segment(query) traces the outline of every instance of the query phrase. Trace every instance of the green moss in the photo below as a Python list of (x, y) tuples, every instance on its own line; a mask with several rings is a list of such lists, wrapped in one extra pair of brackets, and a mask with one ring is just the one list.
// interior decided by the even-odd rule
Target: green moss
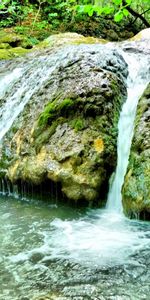
[(0, 49), (9, 49), (10, 47), (11, 46), (7, 43), (0, 43)]
[(8, 60), (6, 59), (11, 59), (11, 55), (9, 51), (4, 49), (0, 49), (0, 60), (4, 59)]
[(15, 47), (17, 48), (5, 49), (0, 49), (0, 60), (3, 59), (8, 60), (6, 59), (10, 59), (24, 55), (29, 52), (29, 50), (21, 48), (22, 47)]
[(12, 57), (16, 57), (21, 56), (29, 52), (30, 51), (21, 47), (15, 47), (17, 48), (13, 48), (8, 51), (11, 53)]
[(66, 45), (72, 45), (89, 44), (104, 44), (109, 42), (103, 39), (91, 37), (90, 36), (88, 37), (83, 36), (83, 35), (72, 32), (67, 32), (65, 33), (61, 33), (52, 35), (40, 43), (37, 47), (37, 48), (54, 47), (58, 47)]
[(0, 42), (2, 43), (6, 43), (10, 44), (11, 43), (15, 43), (20, 41), (23, 40), (23, 37), (14, 33), (9, 33), (3, 30), (0, 30)]
[(70, 123), (71, 127), (77, 132), (85, 128), (85, 123), (84, 119), (78, 118), (77, 119), (73, 119)]
[(38, 125), (43, 127), (48, 124), (50, 125), (52, 121), (56, 118), (57, 118), (62, 115), (66, 115), (67, 111), (69, 111), (69, 109), (73, 108), (74, 104), (74, 102), (73, 100), (69, 98), (66, 98), (61, 102), (59, 104), (58, 100), (54, 100), (53, 102), (47, 104), (44, 110), (40, 116), (38, 121)]
[(47, 143), (52, 135), (55, 133), (57, 126), (63, 123), (64, 122), (64, 118), (61, 117), (56, 120), (52, 122), (51, 126), (47, 127), (47, 129), (42, 131), (43, 130), (39, 131), (38, 129), (38, 136), (36, 131), (36, 135), (34, 132), (34, 136), (36, 136), (35, 141), (34, 139), (34, 143), (36, 151), (37, 152), (39, 152), (40, 148), (41, 150), (42, 145)]

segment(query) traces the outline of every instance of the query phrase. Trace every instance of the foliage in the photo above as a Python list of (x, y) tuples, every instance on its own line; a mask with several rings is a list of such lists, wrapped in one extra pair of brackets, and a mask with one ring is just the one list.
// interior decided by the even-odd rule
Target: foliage
[(92, 3), (84, 5), (77, 5), (77, 9), (78, 13), (82, 13), (87, 14), (91, 17), (95, 14), (98, 16), (114, 15), (114, 21), (116, 22), (120, 22), (123, 18), (128, 17), (131, 12), (129, 9), (130, 8), (134, 9), (138, 12), (139, 16), (141, 14), (145, 14), (145, 18), (147, 17), (148, 19), (150, 10), (149, 7), (149, 0), (144, 0), (140, 1), (134, 0), (125, 0), (127, 1), (119, 0), (111, 0), (107, 1), (107, 4), (105, 4), (105, 1), (97, 1), (95, 0), (93, 5)]
[(18, 21), (20, 22), (30, 13), (31, 9), (31, 5), (29, 5), (28, 1), (24, 1), (24, 5), (20, 5), (20, 1), (18, 0), (2, 0), (0, 3), (0, 15), (1, 19), (0, 24), (1, 27), (5, 27), (13, 25), (14, 23)]
[[(26, 19), (27, 17), (31, 17), (32, 24), (31, 25), (31, 30), (35, 27), (38, 29), (42, 29), (47, 27), (50, 24), (53, 29), (57, 29), (61, 24), (68, 24), (71, 22), (84, 21), (88, 15), (90, 17), (114, 18), (115, 22), (120, 22), (124, 18), (129, 18), (133, 9), (135, 11), (144, 18), (148, 20), (150, 15), (149, 0), (87, 0), (26, 0), (22, 1), (16, 0), (2, 0), (0, 3), (0, 27), (9, 27), (17, 23), (17, 26), (22, 26), (22, 21)], [(134, 15), (134, 16), (136, 20), (136, 15)]]

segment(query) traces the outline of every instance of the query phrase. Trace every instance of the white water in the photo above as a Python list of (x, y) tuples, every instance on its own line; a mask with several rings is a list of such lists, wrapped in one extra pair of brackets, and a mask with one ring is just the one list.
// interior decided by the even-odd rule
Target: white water
[(57, 60), (57, 56), (49, 57), (45, 56), (41, 56), (40, 58), (34, 59), (27, 63), (21, 64), (20, 68), (16, 68), (10, 72), (5, 73), (0, 81), (0, 102), (2, 103), (0, 109), (0, 142), (4, 136), (8, 131), (19, 114), (23, 111), (24, 107), (32, 97), (35, 93), (39, 92), (44, 84), (51, 76), (53, 72), (58, 66), (61, 60)]
[(53, 70), (45, 68), (46, 69), (42, 71), (43, 76), (39, 76), (41, 72), (41, 66), (35, 70), (30, 76), (25, 78), (25, 72), (24, 70), (20, 68), (16, 68), (12, 73), (7, 75), (1, 80), (0, 85), (3, 87), (0, 91), (0, 96), (5, 96), (19, 78), (20, 78), (20, 81), (18, 87), (14, 93), (8, 97), (6, 102), (3, 106), (1, 110), (0, 132), (0, 141), (10, 128), (17, 117), (23, 110), (24, 107), (28, 102), (31, 98), (34, 93), (39, 90), (39, 86), (37, 84), (37, 80), (41, 79), (40, 80), (40, 86), (42, 85), (45, 80), (49, 77), (51, 71)]
[(127, 169), (130, 151), (134, 130), (134, 123), (135, 117), (138, 101), (145, 89), (150, 79), (149, 76), (149, 68), (148, 57), (147, 59), (143, 56), (135, 54), (127, 54), (123, 51), (122, 55), (127, 63), (129, 72), (127, 83), (127, 99), (123, 106), (120, 116), (118, 127), (117, 155), (117, 166), (113, 183), (111, 187), (109, 192), (108, 197), (106, 208), (111, 211), (116, 211), (114, 212), (122, 213), (123, 209), (122, 204), (122, 198), (121, 191)]

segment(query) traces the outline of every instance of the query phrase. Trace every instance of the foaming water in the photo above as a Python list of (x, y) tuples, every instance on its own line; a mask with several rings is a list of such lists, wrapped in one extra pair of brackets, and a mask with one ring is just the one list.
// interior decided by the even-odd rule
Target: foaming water
[[(22, 201), (12, 198), (0, 197), (0, 230), (1, 242), (0, 251), (1, 265), (0, 288), (0, 299), (11, 300), (20, 299), (19, 296), (25, 292), (32, 299), (33, 294), (38, 292), (38, 283), (40, 279), (46, 280), (47, 276), (52, 276), (51, 272), (51, 268), (46, 265), (52, 263), (55, 267), (53, 270), (53, 281), (57, 280), (57, 269), (61, 271), (64, 266), (61, 260), (79, 264), (83, 267), (94, 268), (113, 268), (120, 265), (134, 264), (138, 258), (134, 259), (134, 254), (139, 253), (143, 250), (150, 249), (150, 224), (147, 222), (142, 222), (129, 220), (118, 214), (110, 213), (103, 210), (89, 210), (86, 212), (72, 209), (66, 206), (58, 206), (54, 204), (43, 204), (39, 202)], [(6, 281), (10, 285), (6, 289)]]
[[(53, 243), (54, 250), (51, 254), (63, 257), (68, 257), (79, 262), (92, 266), (93, 264), (101, 266), (106, 265), (110, 265), (112, 266), (118, 264), (123, 263), (136, 251), (141, 248), (141, 240), (142, 242), (142, 248), (149, 244), (149, 240), (140, 229), (140, 223), (136, 221), (130, 221), (123, 217), (117, 214), (112, 214), (99, 210), (92, 212), (88, 213), (83, 219), (76, 221), (62, 221), (57, 219), (52, 222), (52, 226), (54, 226), (55, 230), (55, 236)], [(48, 236), (44, 241), (49, 241)]]
[(129, 73), (127, 83), (127, 99), (123, 106), (120, 116), (118, 126), (117, 154), (117, 166), (114, 179), (109, 191), (107, 203), (106, 207), (108, 210), (122, 213), (123, 209), (122, 204), (122, 198), (121, 191), (128, 164), (130, 149), (134, 131), (134, 123), (138, 101), (145, 89), (150, 79), (149, 64), (148, 57), (135, 54), (128, 54), (122, 51), (122, 56), (123, 56), (128, 65)]

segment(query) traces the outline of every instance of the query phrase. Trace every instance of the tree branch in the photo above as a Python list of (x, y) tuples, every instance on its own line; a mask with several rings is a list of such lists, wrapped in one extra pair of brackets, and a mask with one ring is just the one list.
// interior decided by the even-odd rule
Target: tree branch
[(127, 4), (125, 0), (122, 1), (124, 2), (122, 2), (125, 7), (126, 5), (126, 8), (130, 14), (131, 14), (135, 17), (140, 19), (146, 27), (150, 27), (150, 23), (143, 17), (143, 14), (139, 14), (138, 12), (134, 10), (129, 6), (127, 6)]

